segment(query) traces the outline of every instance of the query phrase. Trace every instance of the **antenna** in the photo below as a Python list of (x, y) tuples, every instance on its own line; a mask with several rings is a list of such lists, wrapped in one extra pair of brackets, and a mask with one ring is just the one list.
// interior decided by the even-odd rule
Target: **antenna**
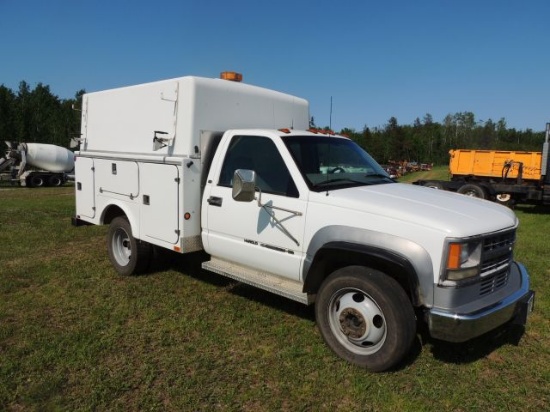
[[(327, 140), (328, 144), (328, 154), (327, 165), (326, 180), (328, 183), (329, 179), (329, 169), (331, 162), (331, 146), (330, 140)], [(330, 98), (330, 104), (329, 123), (329, 130), (332, 131), (332, 95)], [(327, 186), (326, 194), (324, 195), (329, 196), (329, 187)]]
[(329, 123), (329, 129), (332, 130), (332, 106), (333, 108), (332, 100), (333, 100), (331, 95), (330, 100), (330, 106)]

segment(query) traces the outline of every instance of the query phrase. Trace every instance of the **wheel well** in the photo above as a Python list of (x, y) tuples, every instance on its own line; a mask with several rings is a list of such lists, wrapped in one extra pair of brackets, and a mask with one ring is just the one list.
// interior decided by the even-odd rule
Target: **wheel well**
[(399, 256), (394, 256), (390, 253), (377, 251), (367, 252), (363, 252), (352, 250), (343, 250), (340, 248), (329, 248), (322, 248), (316, 255), (306, 278), (304, 286), (304, 292), (316, 294), (325, 278), (336, 270), (344, 267), (356, 265), (369, 267), (377, 270), (391, 277), (399, 283), (415, 307), (419, 303), (418, 291), (418, 283), (416, 274), (409, 262)]
[(102, 222), (104, 224), (110, 224), (113, 219), (120, 216), (126, 216), (124, 212), (120, 207), (114, 205), (110, 205), (104, 212)]

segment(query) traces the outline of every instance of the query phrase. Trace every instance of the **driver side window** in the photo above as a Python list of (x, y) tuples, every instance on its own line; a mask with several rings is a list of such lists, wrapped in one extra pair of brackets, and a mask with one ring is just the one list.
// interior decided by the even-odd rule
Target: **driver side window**
[(218, 185), (229, 187), (232, 185), (232, 180), (235, 169), (247, 169), (256, 171), (256, 185), (260, 188), (262, 192), (281, 195), (291, 197), (298, 197), (299, 193), (287, 167), (276, 146), (269, 138), (258, 136), (234, 136), (231, 142), (226, 155), (220, 176)]

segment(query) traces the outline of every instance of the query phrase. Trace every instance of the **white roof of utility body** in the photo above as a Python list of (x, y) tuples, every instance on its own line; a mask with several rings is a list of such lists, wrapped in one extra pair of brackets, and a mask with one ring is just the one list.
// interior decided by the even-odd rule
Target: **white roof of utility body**
[[(132, 153), (163, 156), (184, 155), (191, 155), (199, 144), (200, 131), (224, 131), (229, 129), (256, 128), (278, 129), (283, 128), (307, 129), (309, 124), (309, 106), (307, 101), (301, 98), (271, 90), (232, 81), (189, 76), (173, 79), (85, 94), (83, 98), (82, 121), (82, 136), (81, 152), (91, 151)], [(164, 139), (167, 146), (156, 151), (152, 150), (155, 133), (157, 137)]]

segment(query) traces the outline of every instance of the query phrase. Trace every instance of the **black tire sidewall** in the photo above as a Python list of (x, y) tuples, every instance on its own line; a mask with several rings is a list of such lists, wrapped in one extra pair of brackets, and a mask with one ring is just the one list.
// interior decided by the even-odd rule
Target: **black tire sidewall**
[(37, 175), (30, 177), (29, 182), (30, 187), (36, 188), (41, 187), (45, 185), (44, 177)]
[(61, 186), (63, 182), (62, 183), (62, 179), (58, 176), (54, 175), (55, 176), (51, 176), (48, 180), (48, 183), (50, 186), (57, 187)]

